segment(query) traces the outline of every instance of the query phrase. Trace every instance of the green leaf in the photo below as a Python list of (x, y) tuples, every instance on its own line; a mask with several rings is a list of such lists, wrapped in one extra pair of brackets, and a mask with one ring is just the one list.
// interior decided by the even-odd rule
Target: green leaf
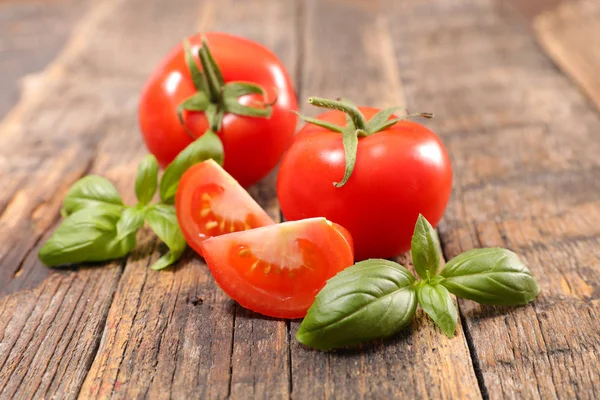
[(342, 139), (345, 155), (345, 170), (343, 178), (340, 182), (334, 182), (335, 187), (339, 188), (346, 184), (350, 178), (354, 169), (357, 155), (358, 143), (357, 130), (353, 129), (353, 127), (346, 127), (342, 132)]
[(65, 217), (75, 212), (84, 208), (100, 205), (108, 205), (112, 206), (117, 210), (121, 210), (124, 206), (120, 196), (117, 190), (111, 182), (104, 178), (96, 175), (89, 175), (82, 178), (72, 185), (65, 197), (61, 211), (61, 215)]
[(403, 121), (413, 117), (420, 117), (428, 119), (434, 118), (434, 114), (430, 113), (416, 113), (414, 114), (407, 114), (401, 117), (390, 120), (389, 120), (378, 126), (374, 132), (371, 133), (373, 133), (385, 130), (390, 127), (401, 121)]
[(305, 345), (319, 349), (327, 349), (355, 345), (369, 340), (391, 336), (409, 324), (414, 315), (417, 303), (413, 276), (407, 269), (396, 263), (380, 259), (372, 259), (360, 262), (344, 270), (329, 280), (324, 288), (320, 291), (302, 323), (296, 336), (297, 340)]
[(122, 257), (129, 253), (136, 245), (136, 236), (134, 232), (117, 240), (117, 227), (122, 211), (112, 205), (97, 205), (93, 207), (81, 209), (67, 217), (60, 225), (48, 241), (43, 245), (38, 254), (40, 260), (49, 266), (78, 263), (88, 261), (103, 261)]
[[(223, 90), (223, 99), (222, 99), (225, 109), (224, 111), (242, 116), (261, 117), (265, 118), (271, 116), (272, 109), (270, 105), (266, 104), (266, 94), (264, 90), (261, 86), (255, 84), (244, 82), (232, 82), (227, 84), (226, 84)], [(250, 94), (262, 94), (265, 102), (261, 107), (255, 107), (241, 104), (239, 101), (239, 97)]]
[(220, 70), (211, 53), (207, 42), (205, 38), (202, 39), (203, 46), (199, 49), (199, 58), (207, 81), (208, 91), (209, 91), (211, 100), (215, 102), (218, 101), (222, 89), (224, 85), (224, 80)]
[(301, 119), (306, 122), (312, 124), (328, 129), (332, 131), (341, 133), (343, 131), (344, 127), (336, 125), (332, 123), (314, 118), (306, 116), (304, 116), (295, 111), (291, 111), (293, 112)]
[(176, 193), (180, 178), (188, 168), (195, 164), (206, 160), (211, 159), (222, 165), (224, 157), (223, 145), (218, 135), (211, 131), (208, 131), (199, 138), (185, 148), (165, 170), (160, 183), (160, 196), (162, 202), (172, 204)]
[(135, 184), (135, 192), (139, 202), (144, 205), (148, 204), (152, 199), (156, 191), (158, 182), (157, 183), (158, 175), (158, 164), (155, 156), (148, 154), (139, 165), (138, 168)]
[(205, 79), (198, 66), (191, 50), (189, 41), (187, 39), (183, 41), (183, 43), (186, 63), (196, 90), (196, 91), (201, 92), (205, 92)]
[(422, 279), (428, 279), (436, 275), (441, 262), (440, 252), (441, 250), (437, 234), (435, 230), (423, 215), (419, 214), (415, 227), (414, 233), (412, 238), (411, 249), (412, 258), (415, 269)]
[(168, 247), (169, 251), (158, 260), (155, 264), (150, 267), (154, 270), (159, 270), (167, 267), (177, 261), (183, 253), (186, 247), (186, 241), (179, 227), (174, 206), (158, 204), (150, 209), (146, 215), (146, 220), (154, 232)]
[(499, 305), (519, 305), (526, 304), (534, 299), (540, 293), (540, 287), (530, 271), (514, 253), (508, 250), (500, 248), (486, 248), (482, 249), (476, 249), (463, 253), (447, 262), (446, 266), (441, 271), (440, 276), (444, 278), (441, 282), (449, 291), (458, 296), (484, 304)]
[(117, 234), (117, 240), (119, 240), (130, 235), (131, 233), (135, 233), (143, 226), (146, 210), (142, 207), (128, 207), (123, 211), (119, 220), (116, 226)]
[(380, 128), (385, 124), (394, 113), (405, 108), (401, 107), (390, 107), (380, 111), (371, 118), (367, 123), (367, 131), (369, 134), (377, 132), (381, 130)]
[(443, 286), (438, 284), (432, 285), (428, 284), (424, 284), (418, 287), (417, 295), (419, 303), (423, 309), (434, 321), (447, 336), (453, 338), (456, 328), (457, 320), (457, 311), (451, 297), (450, 292)]
[(179, 104), (177, 111), (178, 118), (181, 124), (185, 127), (185, 122), (183, 116), (183, 110), (192, 111), (206, 111), (210, 104), (210, 100), (207, 95), (203, 92), (198, 92), (193, 95), (189, 97)]

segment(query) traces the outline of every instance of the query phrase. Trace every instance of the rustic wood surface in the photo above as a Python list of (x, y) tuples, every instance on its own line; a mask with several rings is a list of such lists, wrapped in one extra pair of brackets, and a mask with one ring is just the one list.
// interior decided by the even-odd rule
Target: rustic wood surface
[[(600, 58), (592, 43), (600, 33), (600, 5), (595, 0), (518, 2), (514, 1), (274, 0), (111, 0), (75, 2), (71, 0), (26, 1), (0, 0), (0, 145), (0, 367), (0, 398), (402, 398), (595, 398), (600, 392), (600, 195)], [(534, 304), (518, 308), (483, 307), (469, 301), (459, 300), (461, 319), (455, 338), (449, 340), (420, 312), (410, 327), (391, 340), (349, 350), (326, 353), (308, 350), (293, 339), (300, 321), (273, 320), (236, 306), (215, 284), (202, 260), (189, 251), (173, 269), (157, 273), (147, 267), (164, 250), (147, 230), (139, 233), (138, 249), (124, 261), (65, 270), (50, 270), (37, 261), (37, 249), (58, 224), (60, 203), (69, 185), (86, 173), (100, 173), (113, 181), (130, 204), (136, 165), (146, 152), (138, 132), (136, 109), (140, 87), (155, 64), (183, 36), (203, 30), (221, 30), (246, 36), (273, 48), (289, 70), (301, 101), (310, 95), (351, 98), (362, 103), (379, 106), (407, 104), (411, 110), (434, 111), (437, 118), (426, 124), (441, 136), (451, 155), (455, 174), (453, 197), (439, 229), (445, 257), (479, 246), (507, 246), (524, 257), (544, 290)], [(250, 192), (278, 220), (273, 173)], [(410, 267), (408, 254), (398, 259)]]

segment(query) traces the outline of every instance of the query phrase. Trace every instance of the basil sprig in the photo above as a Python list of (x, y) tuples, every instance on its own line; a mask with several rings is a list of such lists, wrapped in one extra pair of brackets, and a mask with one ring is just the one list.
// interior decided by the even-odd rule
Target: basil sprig
[(41, 261), (50, 267), (85, 262), (104, 261), (124, 257), (135, 248), (137, 231), (147, 222), (156, 235), (170, 248), (151, 268), (155, 270), (163, 269), (176, 262), (182, 255), (186, 247), (186, 243), (178, 224), (172, 203), (180, 178), (187, 168), (196, 163), (212, 158), (222, 163), (223, 157), (222, 146), (215, 145), (210, 135), (203, 135), (179, 155), (167, 168), (161, 179), (160, 186), (161, 202), (150, 204), (159, 186), (158, 177), (158, 163), (153, 155), (147, 155), (139, 165), (135, 185), (135, 192), (139, 202), (134, 206), (126, 206), (112, 183), (103, 177), (92, 175), (84, 177), (72, 186), (65, 197), (61, 213), (65, 218), (53, 234), (40, 249), (38, 255)]
[(527, 304), (539, 294), (540, 288), (529, 270), (512, 251), (500, 248), (488, 248), (471, 250), (452, 259), (439, 272), (441, 265), (440, 246), (436, 232), (427, 220), (420, 214), (416, 224), (411, 247), (413, 262), (418, 275), (422, 279), (417, 280), (406, 268), (394, 262), (380, 259), (372, 259), (360, 262), (342, 271), (328, 281), (309, 310), (296, 335), (297, 340), (307, 346), (323, 350), (348, 346), (379, 338), (391, 336), (408, 325), (415, 316), (417, 302), (448, 337), (454, 337), (458, 316), (457, 309), (450, 293), (485, 304), (498, 305), (512, 305)]
[(353, 345), (368, 340), (392, 335), (410, 323), (415, 312), (417, 303), (413, 275), (403, 266), (387, 260), (367, 260), (345, 269), (328, 282), (326, 287), (320, 292), (300, 327), (296, 337), (302, 343), (320, 349)]

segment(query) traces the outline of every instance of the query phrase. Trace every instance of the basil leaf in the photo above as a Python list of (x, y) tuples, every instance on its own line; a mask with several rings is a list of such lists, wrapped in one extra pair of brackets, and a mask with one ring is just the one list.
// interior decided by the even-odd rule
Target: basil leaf
[(412, 259), (416, 271), (422, 279), (428, 279), (436, 275), (441, 262), (440, 253), (441, 249), (436, 231), (423, 215), (419, 214), (412, 239), (411, 248)]
[(424, 284), (418, 288), (417, 294), (419, 303), (423, 309), (434, 321), (447, 336), (451, 338), (454, 336), (457, 322), (457, 311), (449, 292), (444, 286), (438, 284), (432, 285), (428, 284)]
[(186, 242), (180, 229), (177, 220), (174, 206), (168, 205), (163, 205), (159, 204), (151, 208), (146, 215), (146, 220), (156, 235), (169, 247), (169, 251), (158, 260), (151, 268), (154, 270), (159, 270), (167, 267), (177, 261), (183, 253), (186, 247)]
[(65, 217), (81, 209), (98, 205), (112, 205), (118, 210), (122, 209), (123, 203), (117, 190), (111, 182), (104, 178), (96, 175), (89, 175), (82, 178), (72, 185), (65, 197), (61, 211), (61, 215)]
[(353, 345), (369, 340), (391, 336), (409, 324), (414, 315), (417, 304), (413, 276), (406, 268), (389, 260), (372, 259), (360, 262), (344, 270), (329, 280), (324, 288), (320, 291), (302, 323), (296, 336), (297, 340), (305, 345), (319, 349), (328, 349)]
[(119, 239), (116, 238), (117, 228), (121, 212), (112, 205), (98, 205), (98, 206), (82, 209), (72, 214), (63, 221), (48, 241), (43, 245), (38, 254), (40, 260), (49, 266), (77, 263), (87, 261), (103, 261), (123, 257), (135, 247), (136, 241), (135, 231)]
[(223, 164), (224, 154), (223, 145), (218, 135), (209, 130), (196, 140), (185, 148), (165, 170), (160, 183), (160, 193), (161, 201), (165, 203), (172, 204), (176, 193), (180, 178), (188, 168), (197, 163), (210, 159), (214, 160), (221, 165)]
[(135, 192), (139, 202), (144, 205), (148, 204), (152, 199), (156, 191), (158, 175), (158, 164), (155, 156), (149, 154), (141, 162), (138, 167), (135, 185)]
[(540, 293), (540, 287), (530, 271), (513, 252), (500, 248), (473, 249), (450, 260), (439, 274), (444, 278), (441, 282), (449, 291), (458, 296), (484, 304), (499, 305), (517, 305), (526, 304), (534, 299)]
[(142, 227), (144, 223), (145, 213), (145, 209), (142, 207), (130, 207), (125, 209), (122, 213), (120, 218), (116, 226), (117, 238), (118, 240), (138, 231)]

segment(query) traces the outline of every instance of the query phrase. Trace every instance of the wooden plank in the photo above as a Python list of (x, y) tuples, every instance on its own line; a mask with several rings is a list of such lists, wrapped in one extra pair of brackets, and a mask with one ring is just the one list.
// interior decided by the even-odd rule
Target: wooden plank
[[(57, 220), (59, 207), (66, 190), (78, 177), (87, 172), (103, 174), (114, 182), (129, 203), (133, 202), (133, 182), (137, 163), (146, 152), (137, 130), (137, 97), (147, 75), (163, 54), (182, 36), (197, 16), (177, 11), (188, 2), (159, 3), (147, 8), (148, 2), (124, 2), (111, 0), (97, 3), (84, 17), (61, 54), (39, 77), (20, 102), (0, 124), (0, 156), (11, 168), (0, 170), (0, 179), (10, 181), (12, 175), (28, 177), (9, 197), (0, 217), (0, 281), (3, 294), (9, 294), (1, 300), (2, 320), (0, 324), (0, 397), (76, 397), (95, 355), (122, 269), (119, 263), (96, 268), (52, 272), (37, 260), (37, 248)], [(137, 260), (150, 250), (143, 247), (131, 259)], [(168, 33), (156, 37), (156, 28)], [(152, 23), (135, 23), (142, 20), (161, 22)], [(143, 243), (149, 235), (139, 236)], [(107, 60), (111, 60), (111, 68), (106, 68)]]
[(600, 54), (595, 46), (592, 38), (597, 38), (600, 34), (600, 2), (587, 0), (570, 1), (553, 10), (545, 12), (534, 20), (534, 30), (539, 41), (542, 46), (564, 72), (573, 79), (600, 109), (600, 77), (598, 73), (600, 65)]
[(64, 45), (76, 21), (88, 7), (90, 1), (60, 0), (50, 0), (33, 2), (9, 0), (0, 2), (0, 37), (2, 41), (0, 48), (0, 67), (2, 71), (2, 81), (0, 81), (0, 120), (10, 110), (19, 99), (21, 87), (31, 75), (44, 69), (47, 64), (52, 61)]
[[(80, 394), (85, 397), (108, 397), (127, 398), (144, 396), (185, 398), (192, 397), (210, 398), (287, 397), (289, 392), (288, 331), (286, 321), (265, 319), (239, 307), (217, 287), (203, 261), (191, 253), (172, 271), (156, 273), (147, 269), (146, 262), (130, 262), (126, 266), (107, 319), (107, 323), (99, 349)], [(188, 25), (188, 30), (219, 30), (240, 34), (265, 44), (276, 52), (293, 76), (297, 57), (294, 43), (296, 26), (294, 3), (271, 0), (260, 0), (249, 3), (244, 1), (205, 1), (195, 13), (199, 17), (195, 24)], [(276, 220), (280, 218), (274, 190), (275, 173), (251, 189), (251, 193)]]
[(476, 358), (483, 393), (493, 398), (594, 398), (600, 391), (598, 355), (600, 351), (599, 303), (600, 287), (600, 229), (599, 141), (600, 117), (573, 84), (541, 53), (527, 27), (512, 9), (497, 1), (460, 1), (430, 0), (423, 2), (389, 2), (389, 16), (404, 22), (392, 25), (398, 68), (407, 78), (404, 83), (409, 105), (437, 113), (431, 127), (443, 137), (451, 155), (455, 173), (455, 184), (451, 203), (439, 228), (445, 253), (449, 257), (474, 247), (501, 246), (513, 249), (524, 258), (540, 282), (542, 293), (533, 305), (517, 308), (483, 307), (469, 301), (460, 301), (461, 314)]
[(555, 8), (562, 3), (566, 3), (573, 0), (529, 0), (525, 1), (519, 0), (505, 0), (509, 4), (524, 17), (525, 17), (528, 22), (532, 22), (536, 17), (546, 11), (551, 10)]
[[(0, 82), (0, 121), (21, 98), (21, 91), (35, 90), (37, 73), (45, 68), (48, 63), (52, 61), (65, 44), (78, 18), (88, 9), (89, 1), (59, 0), (40, 2), (0, 1), (0, 68), (2, 75)], [(7, 206), (13, 195), (29, 174), (23, 172), (37, 167), (36, 160), (25, 158), (19, 160), (21, 167), (17, 168), (9, 163), (7, 159), (0, 155), (0, 171), (10, 172), (10, 178), (4, 178), (0, 198), (0, 214)]]
[[(293, 380), (292, 396), (302, 398), (479, 398), (480, 394), (465, 337), (459, 325), (455, 338), (449, 340), (420, 312), (410, 328), (390, 340), (382, 341), (357, 349), (324, 353), (310, 350), (293, 341), (291, 351)], [(332, 0), (306, 1), (305, 20), (303, 31), (304, 57), (301, 94), (303, 98), (313, 95), (333, 98), (344, 96), (358, 103), (384, 107), (405, 104), (403, 91), (404, 71), (397, 71), (394, 55), (393, 41), (398, 39), (390, 35), (385, 6), (381, 1), (361, 1), (343, 2)], [(320, 111), (305, 105), (304, 112), (315, 115)], [(292, 338), (297, 331), (300, 322), (292, 322)], [(408, 256), (399, 259), (404, 265), (408, 265)], [(423, 110), (429, 111), (424, 104)]]
[(106, 315), (120, 272), (120, 265), (114, 264), (101, 269), (93, 268), (82, 269), (77, 273), (54, 274), (34, 290), (21, 292), (0, 299), (0, 339), (0, 398), (46, 398), (59, 394), (64, 398), (75, 398), (91, 362)]

